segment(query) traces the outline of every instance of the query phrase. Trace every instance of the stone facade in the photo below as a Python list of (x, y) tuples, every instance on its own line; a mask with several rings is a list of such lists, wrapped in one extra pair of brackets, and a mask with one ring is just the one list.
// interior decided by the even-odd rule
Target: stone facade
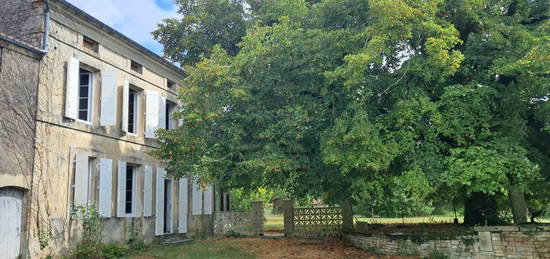
[[(103, 234), (105, 241), (125, 241), (135, 232), (148, 243), (167, 235), (202, 236), (213, 233), (214, 187), (197, 191), (189, 174), (185, 182), (178, 179), (162, 178), (165, 164), (148, 154), (159, 147), (159, 141), (148, 133), (149, 129), (166, 125), (177, 126), (178, 121), (165, 114), (169, 102), (173, 109), (178, 109), (178, 84), (185, 75), (183, 71), (63, 0), (49, 0), (48, 52), (37, 49), (42, 47), (46, 1), (22, 0), (0, 0), (0, 35), (7, 34), (18, 42), (26, 42), (36, 48), (18, 48), (0, 41), (1, 64), (0, 84), (0, 147), (5, 153), (0, 158), (0, 188), (17, 188), (25, 190), (26, 208), (23, 215), (21, 253), (36, 257), (66, 253), (79, 240), (81, 224), (73, 213), (77, 200), (99, 207), (104, 216), (105, 226)], [(77, 88), (77, 116), (81, 109), (81, 96), (87, 97), (88, 119), (69, 117), (71, 91)], [(130, 87), (134, 92), (134, 132), (128, 132), (128, 94)], [(82, 95), (82, 73), (87, 74), (88, 94)], [(132, 167), (131, 193), (126, 188), (128, 166)], [(158, 101), (158, 109), (151, 114), (151, 100)], [(131, 213), (124, 212), (125, 203), (131, 203)], [(104, 117), (112, 117), (112, 124), (104, 125)], [(158, 123), (151, 127), (150, 122), (156, 115)], [(104, 95), (108, 88), (113, 89), (112, 95)], [(79, 80), (71, 89), (72, 81)], [(110, 102), (109, 110), (103, 109)]]
[(444, 256), (449, 258), (464, 259), (520, 258), (539, 259), (550, 258), (550, 227), (527, 226), (523, 227), (509, 226), (511, 227), (475, 227), (476, 234), (470, 235), (458, 236), (454, 238), (429, 238), (429, 240), (416, 240), (399, 235), (390, 236), (358, 234), (345, 234), (344, 237), (350, 243), (358, 247), (381, 254), (396, 255), (411, 255), (427, 257)]
[(264, 211), (263, 202), (259, 201), (253, 202), (253, 207), (251, 211), (242, 212), (236, 211), (223, 211), (215, 212), (214, 217), (214, 234), (219, 235), (231, 234), (232, 232), (242, 234), (242, 235), (257, 236), (263, 233)]
[(37, 48), (42, 48), (42, 44), (44, 31), (44, 19), (45, 5), (43, 1), (13, 0), (0, 0), (0, 33), (6, 35)]
[(0, 149), (2, 153), (0, 160), (0, 175), (5, 175), (0, 182), (0, 187), (13, 186), (23, 189), (30, 189), (29, 179), (32, 174), (34, 153), (34, 147), (38, 85), (38, 74), (41, 55), (38, 51), (31, 51), (11, 43), (9, 38), (0, 37)]
[[(0, 190), (16, 192), (21, 194), (21, 209), (19, 210), (21, 222), (27, 222), (30, 209), (31, 197), (30, 193), (33, 168), (35, 132), (36, 124), (36, 110), (38, 86), (38, 76), (39, 64), (42, 54), (39, 50), (0, 35), (0, 149), (2, 153), (0, 157)], [(27, 224), (21, 224), (19, 240), (14, 239), (14, 247), (9, 251), (3, 251), (9, 254), (22, 253), (27, 241), (24, 237), (29, 234)], [(1, 212), (2, 216), (7, 216)]]

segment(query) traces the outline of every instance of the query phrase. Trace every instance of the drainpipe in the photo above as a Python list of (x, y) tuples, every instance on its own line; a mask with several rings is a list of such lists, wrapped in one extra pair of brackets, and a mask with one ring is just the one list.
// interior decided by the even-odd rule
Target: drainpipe
[(50, 1), (48, 0), (44, 0), (45, 5), (46, 7), (44, 17), (44, 28), (45, 28), (43, 40), (43, 44), (42, 48), (43, 52), (47, 53), (49, 48), (49, 44), (48, 43), (49, 39), (49, 35), (50, 15)]

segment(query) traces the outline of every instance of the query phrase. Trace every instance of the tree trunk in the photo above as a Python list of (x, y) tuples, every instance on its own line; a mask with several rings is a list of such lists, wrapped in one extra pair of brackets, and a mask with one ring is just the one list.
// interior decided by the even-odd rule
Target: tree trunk
[(510, 187), (509, 192), (510, 199), (512, 211), (514, 222), (517, 226), (517, 224), (522, 224), (527, 223), (527, 206), (525, 198), (524, 193), (518, 186), (515, 185)]
[(470, 197), (465, 198), (464, 209), (464, 224), (469, 226), (480, 225), (495, 225), (499, 223), (496, 200), (494, 196), (490, 196), (483, 193), (477, 192), (471, 194)]

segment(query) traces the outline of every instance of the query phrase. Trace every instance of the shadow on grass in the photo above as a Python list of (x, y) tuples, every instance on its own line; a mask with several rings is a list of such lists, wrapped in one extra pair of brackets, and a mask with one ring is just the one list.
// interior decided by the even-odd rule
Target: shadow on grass
[(152, 246), (144, 252), (130, 254), (130, 255), (125, 258), (134, 259), (163, 258), (226, 258), (256, 258), (257, 256), (238, 247), (236, 243), (232, 240), (220, 240), (215, 242), (209, 241), (200, 241), (195, 241), (191, 243), (180, 245), (156, 245)]

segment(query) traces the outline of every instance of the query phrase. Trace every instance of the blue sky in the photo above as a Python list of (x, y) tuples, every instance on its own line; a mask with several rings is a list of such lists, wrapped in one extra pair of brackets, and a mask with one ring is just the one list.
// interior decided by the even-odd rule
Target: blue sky
[(171, 0), (67, 0), (69, 2), (122, 33), (137, 42), (156, 53), (162, 55), (162, 46), (154, 40), (150, 32), (156, 29), (156, 25), (166, 18), (180, 17), (177, 13), (177, 9)]

